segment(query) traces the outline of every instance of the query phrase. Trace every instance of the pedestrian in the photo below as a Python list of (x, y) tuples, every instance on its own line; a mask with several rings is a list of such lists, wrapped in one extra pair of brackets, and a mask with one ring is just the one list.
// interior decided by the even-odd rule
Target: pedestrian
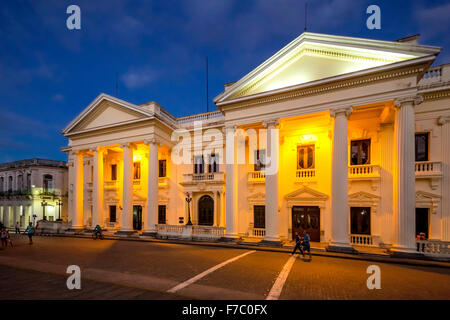
[(33, 228), (32, 222), (30, 222), (25, 231), (27, 234), (29, 239), (29, 243), (30, 245), (33, 244), (32, 238), (35, 231), (34, 226)]
[[(305, 236), (304, 236), (302, 244), (303, 248), (303, 250), (308, 252), (309, 254), (309, 259), (311, 260), (312, 258), (310, 244), (310, 235), (306, 232)], [(302, 250), (303, 258), (305, 258), (305, 256), (303, 252)]]
[(13, 247), (13, 243), (10, 236), (9, 232), (6, 228), (6, 238), (7, 242), (6, 247), (8, 244), (8, 242), (11, 246), (12, 247)]
[(7, 236), (6, 229), (3, 227), (0, 232), (0, 236), (2, 245), (2, 247), (7, 247), (8, 242), (7, 241)]
[(298, 248), (301, 253), (303, 255), (304, 255), (303, 250), (301, 245), (302, 241), (302, 239), (298, 233), (297, 231), (295, 234), (295, 239), (296, 243), (293, 250), (290, 255), (293, 256)]
[(18, 221), (17, 220), (15, 227), (15, 232), (16, 234), (20, 234), (20, 226)]

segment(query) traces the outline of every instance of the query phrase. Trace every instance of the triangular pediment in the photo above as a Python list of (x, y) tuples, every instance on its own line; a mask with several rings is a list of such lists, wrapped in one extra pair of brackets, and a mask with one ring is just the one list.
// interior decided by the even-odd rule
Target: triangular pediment
[(333, 79), (338, 76), (356, 73), (365, 70), (379, 70), (377, 68), (439, 53), (439, 48), (392, 41), (383, 41), (309, 33), (304, 33), (297, 38), (237, 82), (227, 87), (226, 91), (215, 98), (215, 102), (219, 104), (227, 101), (268, 92), (279, 92), (279, 90), (289, 88), (308, 83), (312, 84), (324, 79)]
[(305, 186), (297, 190), (286, 195), (285, 198), (287, 200), (293, 200), (302, 201), (300, 200), (309, 201), (319, 200), (322, 201), (328, 199), (328, 195), (325, 194)]
[(362, 191), (360, 191), (349, 195), (348, 198), (349, 201), (369, 201), (376, 200), (380, 198), (378, 195), (376, 195)]
[(258, 193), (255, 193), (247, 197), (248, 200), (254, 200), (252, 201), (259, 200), (265, 200), (265, 194), (261, 192), (256, 192)]
[(153, 116), (154, 115), (144, 109), (119, 99), (103, 94), (101, 94), (63, 130), (63, 134), (68, 134), (103, 128), (116, 125), (124, 124)]

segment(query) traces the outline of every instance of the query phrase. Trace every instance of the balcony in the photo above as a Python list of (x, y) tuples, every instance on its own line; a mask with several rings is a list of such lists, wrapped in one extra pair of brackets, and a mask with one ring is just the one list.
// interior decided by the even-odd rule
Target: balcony
[(250, 171), (248, 174), (248, 183), (252, 183), (250, 184), (257, 183), (265, 183), (265, 171)]
[(168, 177), (158, 177), (158, 187), (161, 188), (166, 188), (168, 187), (169, 179)]
[(104, 184), (104, 189), (107, 190), (116, 190), (118, 187), (118, 181), (116, 180), (112, 181), (105, 181)]
[(298, 182), (311, 181), (316, 179), (316, 174), (315, 169), (299, 169), (301, 170), (297, 170), (296, 173), (295, 181)]
[(439, 180), (441, 179), (442, 175), (442, 164), (441, 162), (431, 161), (427, 161), (423, 162), (416, 162), (415, 165), (415, 175), (416, 179), (429, 179), (430, 184), (432, 189), (435, 190), (438, 186)]
[(220, 183), (220, 184), (224, 183), (224, 173), (222, 172), (215, 172), (211, 173), (196, 173), (184, 174), (184, 179), (182, 183), (180, 184), (185, 185), (194, 185), (200, 183), (206, 183), (215, 184)]
[(364, 179), (379, 178), (380, 176), (380, 167), (377, 165), (352, 165), (354, 166), (349, 166), (349, 171), (348, 175), (349, 179)]

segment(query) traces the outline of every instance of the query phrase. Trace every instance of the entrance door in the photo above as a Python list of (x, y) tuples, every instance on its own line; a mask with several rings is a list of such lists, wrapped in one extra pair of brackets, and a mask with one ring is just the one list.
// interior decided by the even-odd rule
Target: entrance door
[(133, 207), (133, 229), (136, 230), (141, 230), (142, 228), (142, 206), (136, 205), (134, 206)]
[(292, 209), (292, 239), (295, 239), (295, 233), (298, 232), (301, 236), (305, 232), (309, 233), (312, 241), (316, 242), (320, 242), (320, 211), (319, 207), (294, 206)]
[(426, 239), (429, 239), (429, 209), (427, 208), (416, 208), (416, 235), (418, 235), (422, 232), (425, 233)]
[(214, 211), (214, 201), (210, 196), (206, 195), (200, 198), (198, 204), (198, 224), (200, 225), (204, 225), (211, 226), (213, 225), (214, 217), (213, 213)]

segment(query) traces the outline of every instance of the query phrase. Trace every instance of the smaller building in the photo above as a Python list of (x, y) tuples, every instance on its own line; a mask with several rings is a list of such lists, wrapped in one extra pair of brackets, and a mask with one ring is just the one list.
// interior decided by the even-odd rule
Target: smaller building
[(68, 169), (66, 161), (60, 161), (34, 158), (0, 164), (0, 220), (6, 227), (14, 227), (18, 221), (22, 229), (31, 222), (35, 223), (40, 220), (54, 221), (58, 220), (67, 221), (67, 203), (68, 193), (67, 189), (68, 181)]

